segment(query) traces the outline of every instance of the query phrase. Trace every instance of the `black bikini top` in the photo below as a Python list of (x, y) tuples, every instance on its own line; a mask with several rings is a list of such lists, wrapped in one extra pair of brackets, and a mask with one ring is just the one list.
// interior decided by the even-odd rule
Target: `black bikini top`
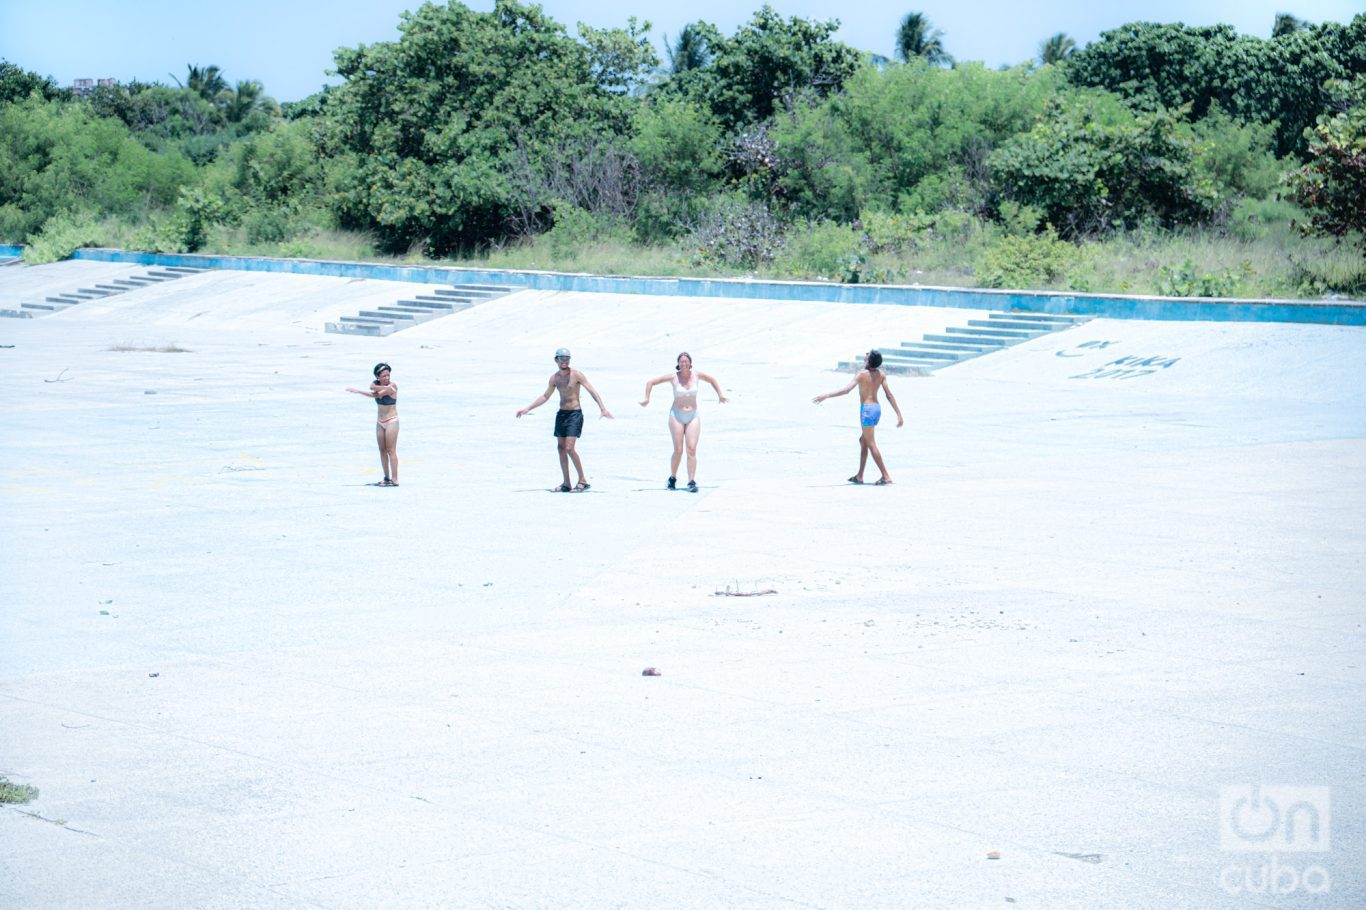
[(376, 398), (377, 404), (388, 406), (396, 405), (396, 397), (386, 395), (381, 397)]

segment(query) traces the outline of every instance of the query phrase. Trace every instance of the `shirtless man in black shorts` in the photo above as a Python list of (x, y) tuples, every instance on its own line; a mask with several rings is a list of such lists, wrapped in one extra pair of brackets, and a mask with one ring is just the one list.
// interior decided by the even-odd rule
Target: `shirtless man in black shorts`
[[(557, 490), (564, 492), (581, 492), (589, 489), (576, 447), (576, 441), (582, 435), (583, 415), (579, 402), (580, 386), (588, 392), (600, 408), (602, 417), (613, 420), (613, 415), (607, 410), (597, 392), (581, 372), (570, 367), (570, 352), (562, 347), (554, 355), (559, 369), (551, 376), (546, 391), (527, 407), (516, 412), (518, 419), (548, 401), (554, 390), (559, 390), (560, 408), (556, 415), (554, 432), (563, 479)], [(571, 459), (578, 474), (578, 483), (571, 488), (568, 464)]]

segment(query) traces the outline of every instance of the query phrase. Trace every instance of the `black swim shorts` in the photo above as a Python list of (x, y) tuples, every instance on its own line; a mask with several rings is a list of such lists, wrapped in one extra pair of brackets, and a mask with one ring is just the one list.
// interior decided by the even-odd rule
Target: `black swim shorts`
[(554, 437), (578, 437), (582, 436), (583, 420), (583, 413), (581, 409), (568, 410), (562, 409), (557, 411), (554, 430)]

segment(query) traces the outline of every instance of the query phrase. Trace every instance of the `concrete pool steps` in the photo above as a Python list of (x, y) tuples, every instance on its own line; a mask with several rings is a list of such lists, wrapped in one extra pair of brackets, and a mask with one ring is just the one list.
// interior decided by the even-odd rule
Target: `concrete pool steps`
[[(920, 375), (1048, 334), (1065, 330), (1089, 321), (1090, 317), (1083, 316), (1018, 312), (990, 312), (987, 319), (970, 319), (966, 326), (947, 327), (942, 333), (926, 333), (919, 342), (902, 342), (894, 347), (881, 348), (884, 369), (890, 373)], [(863, 355), (859, 354), (850, 360), (840, 362), (837, 369), (844, 371), (863, 370)]]
[(0, 308), (0, 317), (19, 318), (31, 318), (60, 311), (83, 302), (122, 294), (137, 289), (207, 271), (206, 269), (182, 267), (169, 267), (122, 279), (112, 279), (108, 283), (96, 284), (92, 287), (80, 287), (73, 291), (48, 295), (41, 301), (21, 301), (17, 308)]
[(465, 310), (477, 304), (519, 291), (520, 287), (497, 287), (489, 285), (456, 285), (451, 287), (433, 288), (429, 294), (417, 294), (410, 298), (401, 299), (390, 305), (380, 305), (359, 311), (357, 316), (342, 316), (335, 322), (326, 322), (325, 329), (326, 333), (359, 335), (384, 336), (416, 324)]

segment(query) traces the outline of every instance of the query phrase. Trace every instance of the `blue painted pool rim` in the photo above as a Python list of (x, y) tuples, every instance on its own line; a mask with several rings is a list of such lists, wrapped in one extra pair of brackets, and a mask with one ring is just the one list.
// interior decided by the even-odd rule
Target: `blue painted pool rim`
[(359, 262), (193, 254), (151, 253), (87, 247), (76, 251), (72, 258), (163, 267), (178, 266), (440, 284), (489, 284), (542, 290), (822, 302), (859, 303), (1060, 313), (1143, 320), (1307, 323), (1366, 326), (1366, 301), (1178, 298), (1071, 293), (762, 280), (610, 276), (534, 271), (500, 270), (431, 265), (391, 265)]

